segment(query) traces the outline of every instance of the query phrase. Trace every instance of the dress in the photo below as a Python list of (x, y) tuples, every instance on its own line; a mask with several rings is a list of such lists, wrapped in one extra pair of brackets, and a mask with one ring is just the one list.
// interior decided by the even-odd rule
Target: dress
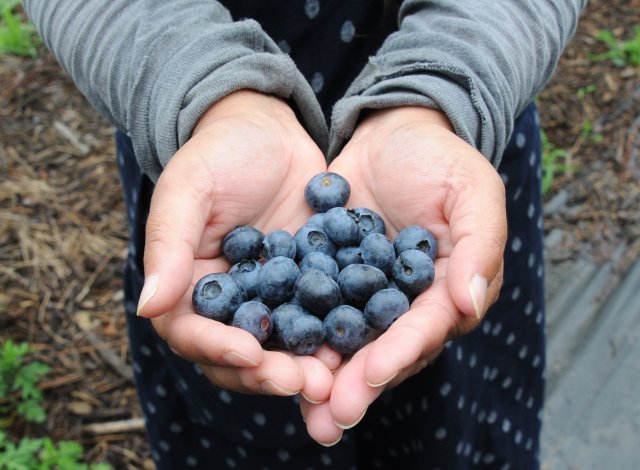
[[(393, 390), (385, 391), (355, 428), (345, 432), (340, 443), (328, 449), (309, 439), (299, 411), (297, 398), (246, 396), (211, 386), (198, 367), (175, 356), (154, 331), (149, 321), (135, 316), (137, 300), (143, 284), (142, 255), (144, 248), (144, 226), (154, 185), (140, 170), (130, 141), (122, 132), (117, 132), (117, 158), (124, 189), (130, 229), (130, 251), (125, 274), (126, 313), (134, 372), (152, 451), (158, 469), (196, 468), (211, 469), (388, 469), (452, 469), (485, 468), (525, 470), (539, 468), (539, 439), (544, 382), (544, 327), (540, 140), (537, 112), (533, 103), (516, 119), (514, 131), (498, 169), (506, 186), (509, 236), (505, 257), (505, 280), (500, 299), (488, 312), (480, 326), (468, 335), (451, 341), (434, 363)], [(388, 33), (379, 14), (383, 2), (371, 2), (370, 8), (355, 8), (355, 2), (327, 2), (290, 0), (266, 7), (260, 1), (228, 2), (234, 18), (255, 17), (284, 51), (290, 54), (313, 88), (328, 119), (333, 101), (339, 98), (371, 53)], [(313, 42), (305, 32), (315, 24), (324, 25)]]

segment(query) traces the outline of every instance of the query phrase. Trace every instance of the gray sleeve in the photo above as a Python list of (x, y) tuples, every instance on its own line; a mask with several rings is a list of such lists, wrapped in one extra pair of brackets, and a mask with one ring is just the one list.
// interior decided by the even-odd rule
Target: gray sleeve
[(447, 115), (458, 135), (477, 149), (497, 166), (513, 128), (514, 119), (543, 88), (550, 78), (560, 56), (575, 30), (586, 0), (405, 0), (399, 11), (399, 30), (389, 36), (352, 84), (343, 99), (337, 102), (333, 110), (330, 137), (329, 158), (335, 157), (352, 134), (362, 110), (405, 105), (418, 105), (440, 110)]
[(291, 59), (266, 35), (257, 22), (251, 20), (233, 21), (228, 11), (214, 0), (187, 0), (178, 2), (171, 0), (23, 0), (25, 10), (48, 47), (90, 103), (111, 122), (131, 136), (136, 154), (144, 171), (155, 181), (174, 153), (189, 137), (199, 117), (214, 102), (234, 91), (247, 88), (278, 96), (289, 101), (307, 130), (322, 149), (326, 149), (328, 134), (327, 125), (314, 93)]

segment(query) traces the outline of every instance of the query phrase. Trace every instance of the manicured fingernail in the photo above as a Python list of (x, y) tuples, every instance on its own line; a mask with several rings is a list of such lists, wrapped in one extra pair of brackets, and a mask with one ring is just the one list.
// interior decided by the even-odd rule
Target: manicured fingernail
[(274, 395), (285, 396), (292, 396), (298, 394), (300, 390), (290, 390), (279, 385), (268, 379), (260, 382), (260, 387), (265, 393)]
[(322, 443), (320, 442), (319, 444), (325, 447), (331, 447), (337, 444), (341, 441), (342, 437), (342, 432), (339, 437), (334, 442), (330, 443)]
[(477, 274), (474, 275), (469, 284), (469, 293), (472, 301), (476, 316), (480, 320), (484, 313), (484, 305), (486, 300), (487, 290), (487, 281), (482, 275)]
[(325, 402), (326, 400), (319, 401), (313, 400), (312, 400), (309, 398), (301, 391), (300, 393), (303, 398), (308, 402), (312, 404), (320, 404)]
[(344, 430), (347, 430), (352, 428), (356, 426), (364, 417), (367, 411), (367, 409), (365, 409), (363, 413), (361, 415), (356, 421), (352, 423), (347, 425), (336, 422), (335, 423), (338, 427)]
[(257, 362), (241, 354), (236, 351), (228, 351), (223, 354), (223, 359), (231, 365), (239, 367), (254, 367), (258, 365)]
[(155, 294), (157, 290), (159, 279), (159, 274), (151, 274), (146, 276), (143, 288), (141, 292), (138, 304), (137, 313), (138, 316), (142, 316), (144, 307), (147, 303)]
[(378, 383), (374, 383), (367, 381), (367, 383), (369, 386), (374, 388), (381, 387), (387, 384), (391, 381), (398, 375), (400, 371), (396, 371), (390, 376), (386, 379)]

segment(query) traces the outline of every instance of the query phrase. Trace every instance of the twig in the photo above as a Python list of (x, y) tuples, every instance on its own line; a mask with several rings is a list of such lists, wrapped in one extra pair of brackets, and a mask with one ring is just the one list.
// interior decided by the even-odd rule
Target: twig
[(85, 425), (84, 430), (90, 433), (97, 434), (128, 433), (126, 432), (140, 432), (145, 430), (145, 423), (143, 418), (131, 418), (131, 419), (108, 422)]

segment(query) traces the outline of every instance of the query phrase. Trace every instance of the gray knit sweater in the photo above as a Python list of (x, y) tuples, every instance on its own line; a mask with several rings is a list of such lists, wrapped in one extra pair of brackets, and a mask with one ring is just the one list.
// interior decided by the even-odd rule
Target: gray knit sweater
[(477, 148), (496, 166), (512, 131), (514, 118), (549, 80), (561, 54), (574, 31), (586, 0), (404, 0), (399, 12), (399, 30), (390, 35), (355, 80), (344, 97), (335, 104), (330, 125), (325, 120), (315, 95), (295, 64), (253, 20), (233, 21), (228, 11), (214, 0), (24, 0), (24, 7), (48, 47), (91, 104), (115, 125), (130, 135), (142, 168), (155, 181), (173, 154), (188, 139), (200, 115), (215, 101), (237, 89), (250, 88), (287, 99), (295, 106), (305, 128), (331, 160), (353, 133), (360, 110), (413, 104), (439, 109), (447, 115), (459, 136)]

